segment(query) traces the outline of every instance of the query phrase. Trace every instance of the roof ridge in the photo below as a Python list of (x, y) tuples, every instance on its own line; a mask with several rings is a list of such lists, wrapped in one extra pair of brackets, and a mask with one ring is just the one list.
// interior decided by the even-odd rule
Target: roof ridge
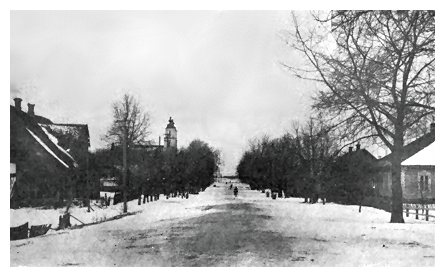
[[(414, 149), (414, 153), (409, 153), (403, 152), (402, 158), (402, 162), (403, 161), (414, 155), (423, 149), (427, 147), (432, 144), (435, 140), (435, 133), (433, 132), (429, 132), (403, 146), (403, 151), (407, 151), (411, 148), (413, 148), (417, 145), (419, 146)], [(386, 160), (390, 158), (392, 156), (393, 152), (392, 152), (379, 159), (380, 160)], [(424, 142), (425, 140), (426, 146), (421, 143)], [(404, 154), (408, 155), (405, 157), (403, 156)], [(429, 139), (431, 139), (432, 140), (428, 143)]]

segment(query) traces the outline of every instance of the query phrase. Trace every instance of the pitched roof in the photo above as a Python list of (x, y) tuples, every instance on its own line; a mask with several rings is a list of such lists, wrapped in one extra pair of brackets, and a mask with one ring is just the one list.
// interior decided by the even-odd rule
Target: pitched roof
[(75, 141), (83, 143), (87, 143), (89, 147), (90, 145), (89, 132), (87, 124), (67, 124), (54, 123), (50, 124), (38, 124), (42, 127), (48, 132), (59, 140), (61, 144), (68, 148), (72, 145), (69, 144)]
[(20, 117), (20, 118), (28, 120), (32, 118), (35, 122), (47, 124), (52, 124), (53, 122), (49, 119), (45, 117), (39, 115), (35, 115), (31, 117), (28, 113), (22, 110), (20, 110), (11, 105), (10, 106), (10, 115), (14, 114), (14, 116)]
[(71, 154), (67, 152), (71, 149), (70, 148), (62, 147), (56, 136), (51, 133), (50, 132), (48, 126), (52, 126), (50, 125), (39, 124), (39, 125), (47, 136), (53, 143), (53, 144), (57, 146), (57, 148), (70, 158), (75, 162), (75, 160)]
[(337, 161), (344, 161), (354, 159), (359, 159), (364, 160), (375, 161), (377, 160), (368, 150), (364, 149), (358, 149), (358, 150), (350, 152), (347, 152), (341, 156), (337, 158)]
[(377, 160), (370, 152), (365, 149), (359, 149), (355, 151), (348, 152), (336, 158), (333, 168), (335, 169), (335, 171), (341, 172), (342, 170), (346, 170), (351, 166), (372, 166)]
[(435, 165), (437, 153), (436, 145), (434, 142), (429, 145), (409, 158), (402, 162), (402, 165)]
[[(14, 121), (14, 124), (21, 122), (18, 127), (26, 129), (24, 134), (28, 134), (62, 165), (67, 168), (78, 167), (77, 158), (69, 151), (77, 144), (83, 144), (88, 143), (89, 147), (89, 135), (87, 125), (75, 124), (55, 124), (50, 120), (44, 117), (34, 115), (32, 116), (12, 106), (10, 107), (11, 125), (15, 119), (20, 121)], [(70, 130), (70, 132), (65, 132), (59, 130)], [(12, 143), (14, 138), (10, 138)], [(17, 147), (24, 147), (22, 145)]]
[[(435, 132), (430, 132), (404, 146), (403, 149), (402, 158), (402, 162), (406, 160), (414, 155), (423, 149), (432, 144), (435, 140)], [(391, 160), (393, 156), (393, 152), (378, 160), (380, 165), (385, 165), (390, 164)]]
[(63, 165), (67, 168), (71, 167), (65, 163), (62, 159), (61, 157), (60, 157), (52, 151), (50, 147), (40, 138), (35, 134), (28, 128), (26, 128), (26, 129), (39, 144), (49, 153), (57, 160)]

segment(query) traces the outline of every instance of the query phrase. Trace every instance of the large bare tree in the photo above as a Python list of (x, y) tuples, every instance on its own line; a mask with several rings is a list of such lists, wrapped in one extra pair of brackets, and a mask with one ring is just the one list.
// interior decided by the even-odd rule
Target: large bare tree
[(285, 65), (298, 77), (315, 81), (321, 83), (320, 90), (314, 99), (314, 107), (324, 113), (327, 119), (349, 140), (358, 140), (364, 138), (376, 138), (393, 153), (391, 162), (392, 180), (392, 207), (391, 222), (404, 223), (402, 210), (401, 164), (403, 147), (426, 126), (434, 119), (435, 71), (435, 11), (332, 11), (321, 15), (317, 13), (311, 13), (314, 24), (302, 24), (296, 14), (292, 13), (295, 30), (289, 37), (288, 43), (305, 57), (306, 63), (296, 66)]
[(147, 138), (149, 134), (150, 118), (148, 113), (144, 111), (135, 97), (128, 93), (125, 93), (120, 100), (114, 102), (112, 107), (113, 113), (113, 121), (104, 139), (110, 143), (116, 143), (122, 147), (123, 151), (123, 175), (122, 185), (124, 208), (124, 213), (127, 212), (127, 193), (128, 185), (127, 187), (128, 175), (128, 160), (127, 158), (128, 148), (138, 144), (144, 144), (147, 142)]

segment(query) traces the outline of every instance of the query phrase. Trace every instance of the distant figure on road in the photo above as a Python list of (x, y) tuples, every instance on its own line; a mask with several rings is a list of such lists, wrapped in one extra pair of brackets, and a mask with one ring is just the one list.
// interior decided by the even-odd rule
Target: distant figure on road
[(231, 190), (233, 186), (232, 187), (232, 183), (229, 188)]
[(234, 192), (234, 196), (237, 197), (238, 191), (238, 189), (235, 185)]

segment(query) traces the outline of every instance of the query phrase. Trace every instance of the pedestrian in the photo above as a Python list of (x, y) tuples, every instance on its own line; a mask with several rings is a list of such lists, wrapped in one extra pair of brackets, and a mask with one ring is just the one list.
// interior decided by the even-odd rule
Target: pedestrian
[(238, 189), (235, 185), (234, 192), (234, 196), (237, 197), (238, 191)]

